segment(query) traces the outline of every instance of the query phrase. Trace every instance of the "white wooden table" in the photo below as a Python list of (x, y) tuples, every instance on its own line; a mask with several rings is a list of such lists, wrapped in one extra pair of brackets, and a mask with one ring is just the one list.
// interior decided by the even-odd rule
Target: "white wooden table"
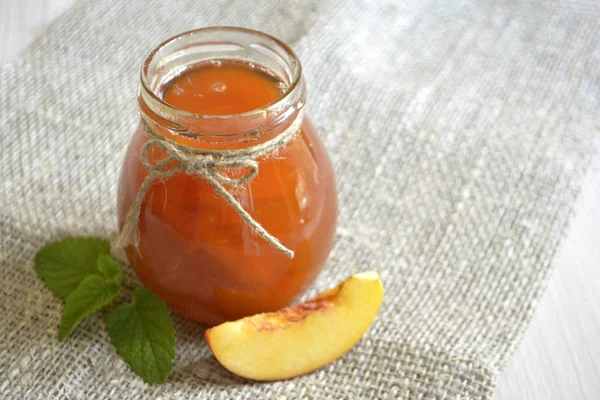
[[(519, 347), (499, 381), (495, 400), (527, 399), (536, 400), (587, 400), (600, 399), (600, 157), (596, 157), (577, 204), (576, 213), (567, 237), (555, 260), (556, 269), (551, 279), (549, 286)], [(67, 8), (74, 0), (0, 0), (0, 64), (14, 56), (37, 36), (43, 33), (49, 22)]]

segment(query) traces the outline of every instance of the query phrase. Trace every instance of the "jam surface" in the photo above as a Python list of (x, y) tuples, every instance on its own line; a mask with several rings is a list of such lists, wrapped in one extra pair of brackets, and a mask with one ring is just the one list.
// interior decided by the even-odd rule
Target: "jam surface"
[(180, 109), (200, 114), (215, 115), (223, 115), (241, 113), (251, 111), (273, 102), (282, 96), (284, 84), (257, 66), (251, 67), (245, 63), (229, 61), (213, 61), (188, 70), (182, 74), (170, 81), (163, 91), (163, 99), (168, 103)]
[[(301, 134), (279, 151), (276, 157), (266, 157), (259, 160), (259, 173), (251, 182), (235, 187), (226, 187), (253, 218), (287, 247), (295, 251), (293, 259), (288, 257), (257, 235), (209, 184), (197, 175), (188, 175), (183, 172), (164, 180), (156, 179), (146, 195), (140, 215), (137, 248), (130, 246), (127, 251), (130, 262), (143, 283), (164, 300), (176, 312), (186, 317), (211, 325), (261, 312), (274, 311), (295, 301), (315, 279), (325, 264), (333, 243), (337, 216), (337, 205), (334, 175), (328, 156), (310, 121), (304, 116)], [(262, 69), (238, 62), (224, 61), (205, 63), (187, 70), (167, 84), (162, 94), (164, 101), (179, 109), (201, 114), (226, 115), (251, 111), (278, 100), (286, 89), (284, 85)], [(120, 227), (147, 173), (140, 160), (141, 149), (147, 139), (141, 124), (132, 137), (121, 174), (118, 201)], [(160, 149), (153, 149), (150, 156), (156, 161), (165, 156)], [(200, 140), (195, 146), (205, 146)]]

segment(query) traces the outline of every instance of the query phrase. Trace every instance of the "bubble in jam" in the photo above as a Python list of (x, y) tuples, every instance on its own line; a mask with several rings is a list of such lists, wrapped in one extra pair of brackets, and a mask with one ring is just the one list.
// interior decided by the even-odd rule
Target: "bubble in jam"
[(287, 86), (283, 81), (282, 83), (281, 81), (277, 83), (277, 87), (278, 87), (281, 93), (283, 93), (287, 90)]
[(219, 81), (212, 83), (212, 88), (214, 91), (222, 93), (223, 92), (227, 89), (227, 87), (226, 83)]

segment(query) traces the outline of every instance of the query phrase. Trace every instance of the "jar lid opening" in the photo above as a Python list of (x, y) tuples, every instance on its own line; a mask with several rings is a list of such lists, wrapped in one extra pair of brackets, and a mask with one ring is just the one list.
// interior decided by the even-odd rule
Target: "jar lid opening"
[[(180, 127), (187, 137), (204, 135), (217, 136), (226, 136), (239, 135), (273, 122), (298, 110), (303, 106), (306, 95), (302, 78), (302, 70), (300, 62), (292, 50), (282, 41), (264, 33), (248, 29), (235, 27), (208, 27), (185, 32), (166, 40), (151, 51), (144, 61), (140, 75), (140, 101), (159, 117)], [(257, 64), (271, 72), (287, 86), (284, 92), (275, 100), (258, 108), (240, 113), (215, 115), (196, 113), (180, 109), (168, 103), (161, 97), (165, 84), (191, 67), (212, 60), (231, 60)], [(231, 132), (231, 120), (245, 122), (237, 125), (249, 127), (241, 132)], [(205, 129), (207, 121), (211, 121), (209, 131)]]

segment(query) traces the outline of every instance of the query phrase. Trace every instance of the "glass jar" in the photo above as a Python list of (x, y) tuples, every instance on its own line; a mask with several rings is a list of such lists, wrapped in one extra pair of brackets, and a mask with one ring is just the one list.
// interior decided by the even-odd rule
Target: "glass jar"
[[(325, 264), (333, 244), (337, 215), (337, 199), (334, 175), (328, 155), (311, 122), (303, 113), (306, 90), (299, 61), (290, 48), (278, 39), (257, 31), (228, 27), (215, 27), (185, 32), (162, 43), (149, 54), (142, 67), (138, 100), (141, 113), (141, 121), (130, 142), (122, 168), (118, 190), (118, 217), (121, 231), (151, 170), (178, 172), (170, 174), (157, 174), (149, 183), (142, 196), (135, 227), (136, 241), (125, 248), (130, 263), (143, 283), (167, 303), (172, 310), (188, 318), (211, 325), (257, 313), (276, 310), (293, 302), (312, 284)], [(224, 115), (199, 114), (175, 107), (164, 100), (164, 93), (170, 82), (196, 65), (207, 63), (218, 65), (224, 61), (242, 62), (251, 68), (259, 68), (280, 81), (281, 94), (276, 100), (246, 112)], [(204, 156), (219, 160), (223, 151), (253, 149), (289, 133), (295, 122), (300, 128), (296, 136), (272, 152), (258, 157), (254, 169), (244, 165), (205, 167), (218, 175), (220, 184), (260, 227), (293, 253), (286, 253), (263, 237), (203, 174), (192, 168), (178, 168), (182, 161), (167, 160), (168, 152), (162, 146), (147, 146), (150, 132), (161, 137), (164, 143), (185, 146)]]

